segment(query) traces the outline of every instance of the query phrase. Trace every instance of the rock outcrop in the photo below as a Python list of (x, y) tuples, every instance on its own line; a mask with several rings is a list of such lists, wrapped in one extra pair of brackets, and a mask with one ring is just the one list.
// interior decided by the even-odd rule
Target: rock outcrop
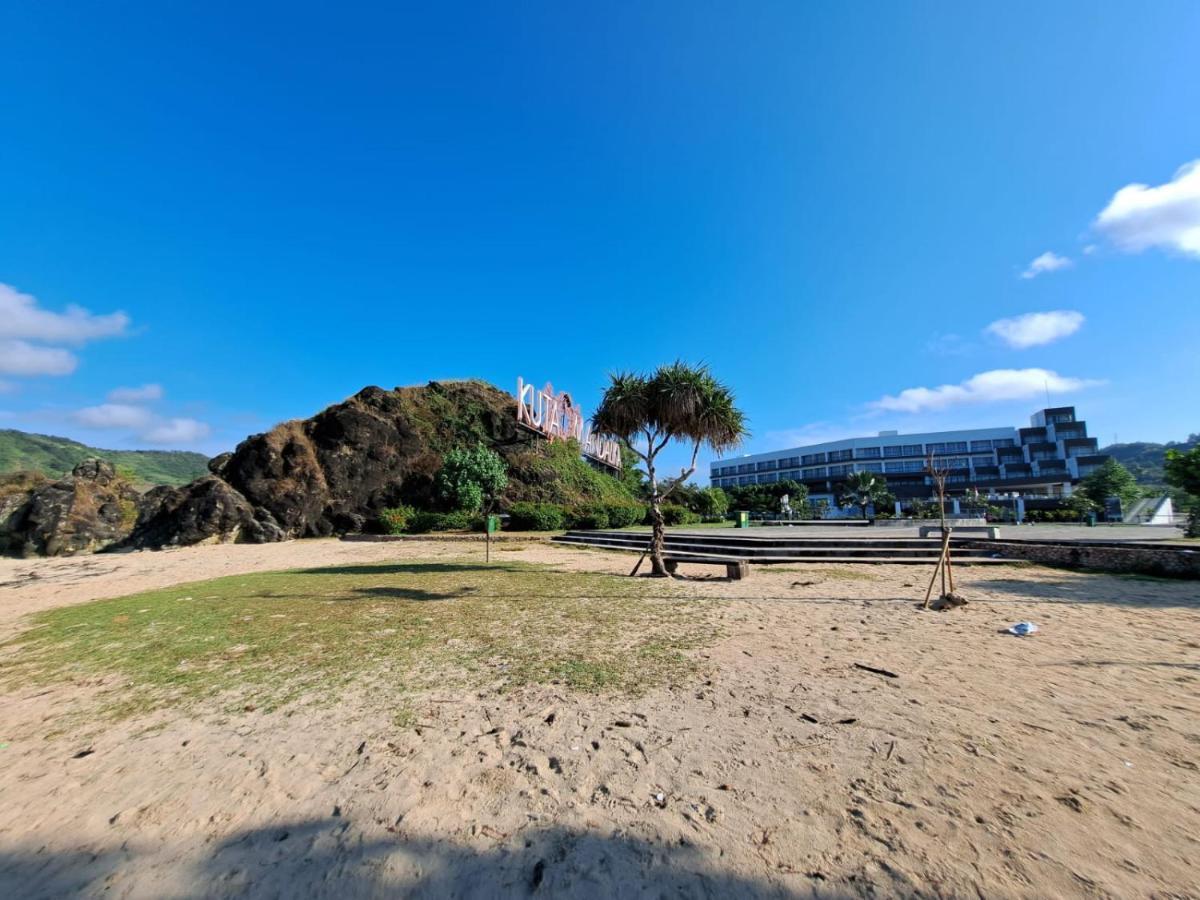
[(56, 481), (39, 483), (27, 492), (10, 494), (0, 502), (0, 550), (23, 556), (54, 556), (93, 552), (116, 545), (129, 537), (138, 518), (140, 495), (127, 481), (118, 476), (112, 463), (98, 459), (89, 459), (79, 463), (68, 477)]
[(181, 488), (163, 486), (153, 489), (143, 496), (135, 532), (128, 537), (122, 546), (132, 548), (156, 548), (207, 543), (239, 542), (262, 543), (283, 540), (286, 536), (266, 511), (254, 509), (247, 499), (218, 477), (209, 475)]
[[(516, 399), (495, 387), (480, 381), (454, 381), (390, 390), (372, 386), (306, 420), (288, 421), (265, 433), (248, 437), (234, 450), (211, 459), (208, 474), (182, 487), (157, 487), (140, 497), (117, 478), (108, 464), (93, 460), (78, 467), (71, 478), (37, 488), (11, 517), (21, 521), (9, 529), (8, 551), (29, 555), (85, 552), (89, 550), (155, 548), (213, 542), (264, 542), (371, 530), (382, 509), (405, 504), (428, 508), (435, 505), (434, 480), (446, 452), (455, 447), (484, 445), (503, 455), (509, 467), (510, 481), (503, 501), (536, 500), (570, 505), (590, 500), (622, 500), (630, 496), (618, 480), (595, 470), (579, 458), (578, 448), (564, 443), (550, 444), (516, 425)], [(0, 526), (6, 509), (0, 506)]]

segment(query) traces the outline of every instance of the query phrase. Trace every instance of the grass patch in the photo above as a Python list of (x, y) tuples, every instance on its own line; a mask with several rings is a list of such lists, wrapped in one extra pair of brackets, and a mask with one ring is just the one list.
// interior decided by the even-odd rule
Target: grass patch
[(116, 682), (103, 701), (107, 714), (122, 717), (217, 697), (229, 708), (270, 709), (303, 698), (316, 701), (335, 699), (347, 684), (377, 688), (394, 702), (396, 693), (433, 686), (487, 684), (505, 688), (556, 681), (578, 690), (634, 693), (681, 676), (692, 667), (686, 651), (716, 638), (702, 603), (669, 585), (603, 574), (563, 572), (550, 567), (513, 562), (440, 561), (436, 562), (359, 565), (234, 576), (48, 611), (31, 617), (33, 627), (0, 646), (0, 682), (7, 687), (74, 680), (78, 683)]

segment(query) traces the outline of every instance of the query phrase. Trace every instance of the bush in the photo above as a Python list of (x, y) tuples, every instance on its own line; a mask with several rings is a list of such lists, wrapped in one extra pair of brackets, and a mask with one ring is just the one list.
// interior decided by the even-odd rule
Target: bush
[(414, 513), (408, 518), (407, 529), (408, 533), (425, 533), (437, 531), (455, 531), (468, 530), (473, 527), (475, 515), (468, 511), (441, 512), (419, 511)]
[(607, 509), (603, 504), (591, 504), (575, 508), (569, 515), (569, 527), (588, 530), (599, 529), (609, 528), (610, 521)]
[(394, 507), (381, 510), (378, 516), (378, 523), (383, 534), (401, 534), (406, 531), (410, 520), (417, 512), (412, 508), (407, 506)]
[(643, 521), (646, 515), (646, 509), (643, 505), (635, 503), (610, 503), (605, 506), (609, 528), (622, 528), (638, 524)]
[(564, 528), (566, 517), (564, 508), (556, 504), (527, 502), (513, 503), (509, 510), (509, 525), (512, 530), (556, 531)]
[(701, 517), (695, 513), (683, 506), (675, 504), (663, 504), (661, 508), (665, 524), (668, 525), (679, 525), (694, 524), (701, 521)]

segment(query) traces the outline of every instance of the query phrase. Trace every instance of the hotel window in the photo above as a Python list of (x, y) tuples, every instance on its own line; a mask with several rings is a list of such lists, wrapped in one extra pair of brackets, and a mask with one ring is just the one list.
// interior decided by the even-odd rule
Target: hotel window
[(898, 445), (894, 445), (892, 446), (887, 446), (883, 448), (883, 455), (888, 458), (897, 457), (904, 455), (902, 446)]
[(856, 458), (876, 459), (881, 457), (881, 449), (878, 447), (870, 447), (866, 448), (860, 448), (855, 452)]
[(859, 471), (882, 473), (883, 471), (883, 463), (863, 463), (856, 466)]
[(818, 463), (823, 463), (827, 461), (826, 454), (824, 453), (819, 453), (802, 456), (802, 465), (808, 465)]
[(988, 451), (992, 450), (992, 442), (989, 440), (973, 440), (971, 443), (971, 452)]
[(849, 473), (849, 470), (853, 467), (845, 465), (829, 466), (829, 476), (834, 477), (841, 476)]
[(905, 456), (918, 456), (922, 455), (922, 445), (905, 445), (903, 449)]
[(825, 467), (818, 467), (816, 468), (805, 469), (803, 477), (807, 479), (816, 478), (823, 478), (827, 477), (828, 471)]
[(1013, 439), (998, 439), (993, 441), (993, 447), (997, 449), (1014, 447), (1015, 443)]
[(853, 452), (850, 448), (845, 450), (832, 451), (827, 455), (830, 462), (849, 460), (853, 458)]

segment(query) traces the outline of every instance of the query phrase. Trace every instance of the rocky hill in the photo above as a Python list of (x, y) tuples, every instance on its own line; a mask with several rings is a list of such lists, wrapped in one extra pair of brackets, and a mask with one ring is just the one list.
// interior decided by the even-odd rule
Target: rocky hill
[[(121, 506), (124, 528), (112, 529), (113, 499), (107, 495), (120, 485), (105, 469), (101, 486), (86, 469), (58, 482), (9, 487), (0, 510), (0, 550), (30, 554), (118, 548), (151, 548), (221, 541), (263, 542), (371, 530), (380, 511), (403, 503), (426, 508), (435, 506), (433, 483), (445, 453), (455, 447), (482, 444), (500, 453), (509, 466), (509, 484), (501, 505), (529, 499), (564, 504), (631, 499), (620, 479), (596, 470), (580, 458), (576, 445), (549, 443), (516, 426), (516, 399), (494, 386), (480, 381), (455, 381), (386, 390), (372, 386), (308, 419), (285, 422), (266, 433), (248, 437), (233, 451), (210, 460), (208, 474), (184, 486), (159, 486), (136, 499), (136, 516)], [(81, 535), (83, 509), (107, 510), (101, 535), (64, 542), (45, 538), (48, 521), (71, 521), (72, 535)], [(84, 498), (58, 518), (35, 514), (45, 496)]]
[(133, 482), (150, 486), (163, 484), (184, 485), (205, 473), (208, 459), (204, 454), (183, 451), (125, 450), (109, 450), (94, 448), (66, 438), (0, 428), (0, 475), (22, 471), (39, 473), (52, 478), (61, 478), (71, 472), (76, 465), (87, 459), (102, 459), (112, 463), (117, 470)]

